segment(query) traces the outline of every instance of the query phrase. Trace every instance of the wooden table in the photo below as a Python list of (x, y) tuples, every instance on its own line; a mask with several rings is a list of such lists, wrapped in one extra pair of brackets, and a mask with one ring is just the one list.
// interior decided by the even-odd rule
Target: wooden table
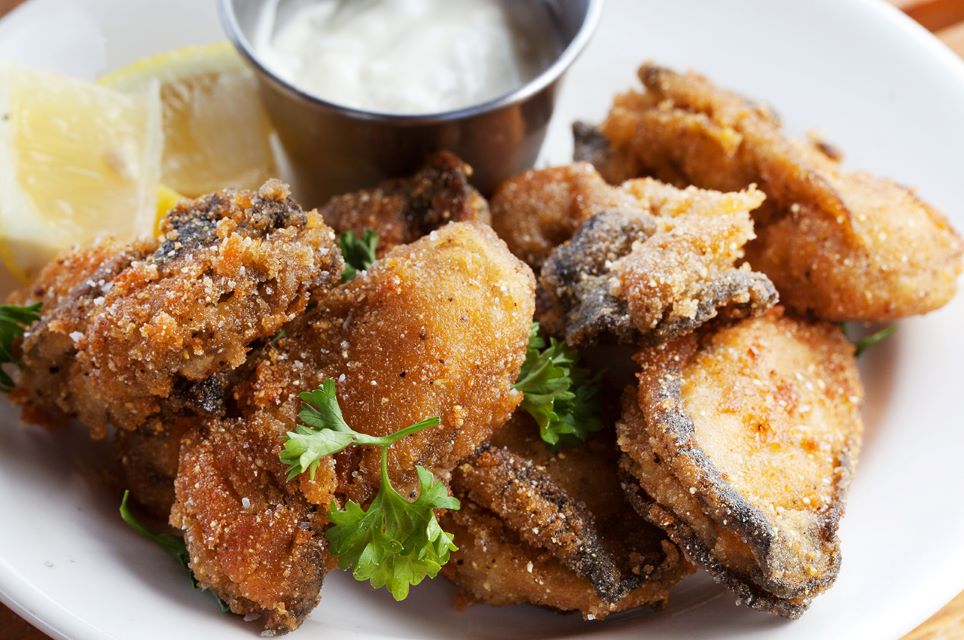
[[(939, 37), (954, 51), (964, 56), (964, 0), (889, 0)], [(901, 640), (957, 640), (964, 637), (964, 591), (952, 601), (913, 631)], [(0, 604), (0, 640), (47, 640), (47, 636), (35, 629), (6, 607)], [(24, 0), (0, 0), (0, 17), (17, 6)]]

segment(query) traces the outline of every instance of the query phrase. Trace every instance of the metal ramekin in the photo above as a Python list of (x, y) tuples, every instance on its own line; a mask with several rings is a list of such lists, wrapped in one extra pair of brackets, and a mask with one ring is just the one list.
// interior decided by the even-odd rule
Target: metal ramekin
[(538, 2), (549, 11), (557, 32), (541, 36), (559, 38), (563, 48), (556, 61), (530, 82), (493, 100), (459, 110), (421, 115), (383, 113), (345, 107), (313, 96), (277, 76), (261, 62), (251, 42), (265, 0), (219, 0), (221, 20), (230, 39), (255, 69), (261, 85), (263, 99), (289, 159), (297, 193), (306, 206), (319, 206), (331, 195), (369, 187), (383, 179), (412, 173), (430, 152), (445, 148), (454, 152), (474, 167), (473, 183), (485, 194), (491, 193), (503, 180), (533, 166), (540, 149), (553, 111), (560, 80), (588, 42), (600, 18), (603, 0), (510, 0), (516, 2)]

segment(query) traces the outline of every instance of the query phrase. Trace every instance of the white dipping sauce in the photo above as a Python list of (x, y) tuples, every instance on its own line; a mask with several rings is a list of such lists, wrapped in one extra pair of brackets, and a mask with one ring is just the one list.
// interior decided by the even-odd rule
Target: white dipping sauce
[[(549, 18), (543, 15), (511, 16), (501, 0), (321, 0), (300, 9), (276, 25), (277, 0), (267, 4), (254, 45), (261, 59), (277, 75), (302, 90), (332, 103), (371, 111), (412, 114), (442, 112), (478, 104), (510, 92), (540, 73), (552, 60), (555, 50), (543, 44), (552, 30), (550, 24), (536, 25), (532, 21)], [(528, 20), (531, 38), (527, 38), (520, 20)]]

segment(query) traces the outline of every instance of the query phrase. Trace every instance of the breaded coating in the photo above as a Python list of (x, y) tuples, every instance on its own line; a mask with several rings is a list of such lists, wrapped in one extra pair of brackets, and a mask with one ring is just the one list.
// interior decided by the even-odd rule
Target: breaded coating
[(585, 220), (605, 209), (634, 208), (638, 204), (634, 197), (608, 185), (591, 165), (583, 162), (554, 168), (530, 170), (508, 180), (501, 185), (491, 200), (493, 228), (508, 244), (512, 252), (538, 271), (554, 247), (568, 239)]
[(886, 321), (935, 310), (952, 298), (961, 269), (962, 241), (943, 215), (919, 199), (912, 191), (891, 181), (861, 172), (846, 172), (841, 168), (839, 153), (823, 142), (791, 140), (783, 131), (776, 115), (765, 107), (717, 87), (695, 73), (681, 74), (647, 63), (638, 72), (647, 92), (618, 95), (600, 133), (611, 143), (608, 155), (598, 135), (583, 125), (577, 128), (577, 159), (590, 159), (612, 183), (647, 174), (674, 184), (733, 191), (755, 184), (767, 195), (767, 203), (754, 214), (758, 239), (747, 248), (749, 262), (772, 278), (785, 304), (797, 311), (828, 320)]
[(691, 570), (677, 550), (660, 531), (637, 516), (623, 496), (616, 472), (616, 450), (612, 438), (602, 434), (576, 449), (554, 452), (539, 439), (537, 426), (524, 414), (519, 414), (473, 457), (458, 466), (453, 475), (452, 490), (462, 503), (461, 511), (444, 513), (442, 526), (454, 533), (459, 549), (443, 570), (462, 590), (465, 600), (497, 605), (529, 603), (567, 611), (579, 611), (586, 619), (602, 619), (615, 612), (646, 605), (657, 606), (666, 602), (668, 589)]
[[(336, 379), (344, 419), (360, 431), (383, 436), (431, 416), (441, 416), (442, 425), (398, 441), (389, 451), (389, 468), (393, 481), (414, 484), (416, 463), (443, 475), (470, 454), (507, 420), (523, 396), (512, 388), (524, 359), (534, 304), (534, 276), (485, 225), (453, 222), (409, 245), (400, 246), (376, 262), (370, 270), (324, 300), (250, 363), (255, 372), (234, 389), (235, 400), (244, 411), (259, 407), (293, 423), (299, 404), (297, 393), (318, 387), (325, 379)], [(373, 448), (348, 450), (339, 460), (339, 468), (349, 468), (340, 490), (358, 502), (366, 502), (378, 489), (380, 453)]]
[(194, 384), (182, 379), (178, 382), (170, 395), (161, 402), (161, 412), (134, 429), (114, 429), (111, 435), (113, 452), (120, 463), (123, 486), (130, 490), (132, 498), (158, 518), (165, 521), (169, 516), (174, 500), (174, 480), (178, 466), (180, 441), (188, 432), (199, 427), (207, 419), (224, 416), (229, 410), (226, 401), (226, 390), (238, 377), (232, 372), (220, 372), (203, 381)]
[[(322, 533), (327, 520), (324, 507), (318, 509), (308, 501), (297, 482), (287, 483), (279, 456), (283, 431), (273, 419), (255, 415), (242, 420), (214, 421), (187, 435), (182, 442), (175, 488), (178, 500), (171, 514), (171, 524), (183, 529), (192, 569), (200, 587), (213, 590), (238, 615), (262, 616), (265, 629), (282, 631), (295, 628), (317, 604), (325, 570), (325, 541)], [(333, 482), (323, 466), (314, 483)]]
[(644, 173), (635, 155), (629, 149), (614, 146), (600, 128), (589, 123), (576, 120), (572, 125), (572, 130), (574, 141), (574, 159), (576, 164), (585, 163), (591, 164), (608, 183), (615, 185), (640, 176)]
[(551, 335), (564, 337), (572, 345), (589, 344), (603, 334), (613, 336), (618, 342), (631, 343), (635, 340), (636, 331), (630, 319), (626, 300), (615, 297), (614, 287), (619, 283), (612, 273), (613, 264), (633, 252), (634, 245), (644, 242), (658, 232), (659, 224), (654, 216), (639, 210), (622, 209), (602, 212), (588, 219), (569, 240), (556, 247), (542, 267), (539, 282), (537, 317), (542, 329)]
[(704, 331), (642, 350), (636, 358), (641, 367), (638, 393), (630, 388), (625, 397), (623, 417), (617, 426), (628, 495), (642, 515), (666, 531), (685, 555), (735, 591), (741, 603), (792, 618), (800, 616), (815, 596), (833, 584), (840, 562), (837, 528), (860, 446), (862, 389), (856, 367), (853, 345), (831, 323), (810, 323), (781, 315), (779, 308), (765, 315), (711, 331)]
[[(40, 327), (24, 339), (22, 372), (16, 397), (29, 419), (37, 407), (56, 406), (62, 414), (77, 417), (95, 437), (103, 437), (109, 422), (122, 429), (135, 429), (161, 414), (164, 403), (182, 386), (189, 386), (242, 364), (252, 343), (271, 336), (304, 309), (312, 292), (338, 283), (343, 263), (332, 232), (316, 212), (304, 212), (288, 196), (287, 186), (271, 180), (256, 193), (228, 190), (193, 201), (183, 201), (162, 220), (160, 243), (113, 247), (117, 257), (104, 259), (101, 269), (65, 294), (41, 292), (45, 284), (58, 276), (53, 272), (89, 260), (90, 250), (54, 263), (40, 278), (34, 294), (45, 301)], [(45, 389), (54, 359), (71, 362), (60, 389)]]
[[(316, 600), (322, 574), (284, 571), (303, 562), (290, 523), (310, 521), (311, 549), (323, 548), (322, 530), (316, 521), (333, 500), (352, 499), (366, 506), (379, 487), (379, 452), (374, 448), (351, 448), (323, 461), (313, 482), (304, 475), (286, 485), (279, 455), (283, 435), (295, 427), (300, 403), (296, 394), (319, 387), (325, 379), (335, 379), (343, 418), (357, 430), (372, 434), (387, 434), (431, 416), (441, 416), (441, 425), (397, 442), (389, 451), (389, 474), (401, 494), (415, 487), (415, 465), (425, 466), (445, 480), (459, 460), (471, 453), (504, 423), (521, 400), (521, 394), (512, 388), (524, 360), (534, 303), (534, 277), (528, 268), (513, 256), (488, 226), (453, 222), (409, 245), (397, 247), (356, 279), (318, 300), (318, 305), (287, 326), (283, 336), (262, 346), (236, 374), (239, 378), (226, 401), (240, 417), (224, 422), (214, 422), (188, 436), (182, 446), (172, 523), (185, 530), (191, 560), (201, 584), (228, 598), (237, 613), (266, 612), (269, 632), (297, 628)], [(235, 529), (248, 514), (243, 499), (266, 505), (283, 497), (287, 510), (283, 526), (246, 547), (245, 571), (235, 571), (236, 553), (220, 542), (222, 532)], [(268, 476), (245, 494), (233, 488), (227, 469), (243, 478)], [(202, 468), (225, 447), (237, 449), (215, 474)], [(261, 598), (261, 583), (270, 584), (273, 591)], [(224, 497), (220, 503), (207, 499), (209, 492)], [(319, 572), (323, 561), (314, 558)]]
[[(778, 295), (765, 275), (751, 271), (746, 264), (739, 265), (744, 246), (753, 236), (753, 228), (748, 211), (759, 205), (763, 196), (754, 190), (733, 194), (691, 190), (679, 191), (653, 181), (636, 181), (631, 186), (639, 195), (651, 188), (658, 196), (645, 198), (655, 215), (639, 210), (608, 210), (587, 220), (569, 241), (554, 249), (540, 276), (540, 320), (549, 332), (563, 336), (570, 345), (592, 344), (605, 335), (630, 344), (643, 337), (654, 341), (682, 335), (713, 319), (734, 320), (761, 313), (775, 304)], [(693, 203), (680, 214), (677, 206), (686, 194)], [(665, 198), (666, 206), (657, 198), (668, 190), (677, 191), (674, 198)]]
[(22, 420), (53, 428), (66, 426), (76, 411), (70, 381), (85, 374), (76, 360), (78, 338), (84, 335), (90, 320), (102, 305), (101, 287), (154, 248), (149, 242), (127, 245), (106, 239), (89, 247), (75, 249), (47, 265), (29, 289), (12, 292), (8, 302), (15, 304), (41, 303), (41, 317), (25, 334), (21, 347), (22, 359), (16, 387), (10, 393), (10, 399), (22, 408)]
[(599, 598), (607, 603), (613, 603), (625, 593), (620, 574), (613, 559), (603, 547), (592, 516), (584, 504), (571, 498), (551, 477), (528, 460), (502, 448), (484, 446), (477, 454), (457, 468), (453, 476), (453, 489), (457, 497), (464, 498), (497, 515), (508, 529), (515, 532), (519, 541), (533, 548), (543, 550), (558, 560), (566, 568), (589, 581)]
[(471, 168), (450, 152), (440, 151), (429, 157), (422, 168), (411, 177), (386, 181), (375, 188), (333, 197), (320, 211), (325, 221), (339, 233), (350, 230), (360, 235), (367, 228), (379, 234), (377, 252), (380, 257), (396, 246), (410, 243), (449, 222), (460, 221), (490, 223), (488, 203), (469, 182)]
[(159, 520), (164, 521), (168, 519), (174, 500), (174, 481), (178, 468), (180, 444), (184, 435), (199, 425), (200, 420), (192, 416), (176, 416), (152, 422), (135, 430), (116, 429), (111, 444), (113, 453), (120, 463), (122, 484), (137, 502)]
[(765, 275), (752, 271), (746, 263), (736, 266), (742, 257), (744, 243), (753, 237), (752, 225), (748, 213), (709, 216), (687, 215), (672, 219), (664, 225), (665, 229), (642, 243), (614, 266), (613, 272), (619, 280), (613, 292), (616, 297), (627, 301), (629, 315), (638, 331), (662, 339), (678, 336), (691, 331), (712, 319), (735, 320), (761, 313), (776, 304), (777, 292)]

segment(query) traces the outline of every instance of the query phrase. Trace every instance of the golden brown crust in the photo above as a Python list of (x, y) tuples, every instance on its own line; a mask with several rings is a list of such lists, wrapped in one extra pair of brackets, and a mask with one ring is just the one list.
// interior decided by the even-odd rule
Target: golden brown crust
[(640, 245), (613, 267), (618, 282), (613, 295), (626, 300), (629, 314), (638, 331), (662, 339), (683, 335), (716, 318), (729, 321), (760, 314), (774, 305), (777, 299), (776, 291), (765, 275), (750, 270), (747, 264), (740, 265), (744, 244), (753, 237), (752, 224), (747, 213), (707, 217), (695, 215), (679, 216), (666, 223), (663, 231)]
[[(287, 484), (279, 458), (282, 436), (295, 428), (300, 403), (296, 394), (318, 387), (325, 379), (335, 379), (344, 420), (361, 432), (383, 435), (438, 414), (442, 425), (395, 443), (389, 454), (390, 476), (403, 495), (413, 486), (415, 465), (428, 467), (445, 480), (459, 460), (476, 449), (511, 413), (522, 398), (512, 387), (524, 358), (533, 307), (534, 279), (529, 269), (512, 255), (487, 226), (453, 222), (410, 245), (397, 247), (350, 283), (320, 298), (316, 306), (285, 327), (285, 335), (260, 347), (237, 372), (226, 403), (239, 418), (209, 423), (188, 436), (182, 446), (172, 523), (185, 530), (193, 566), (201, 583), (227, 599), (239, 613), (266, 613), (267, 630), (280, 631), (297, 627), (317, 601), (325, 560), (322, 533), (327, 505), (350, 498), (365, 506), (378, 489), (378, 450), (353, 448), (323, 461), (313, 482), (304, 475)], [(245, 499), (256, 505), (282, 505), (271, 515), (244, 506)], [(258, 529), (251, 523), (254, 516), (271, 517), (270, 528)]]
[[(325, 299), (286, 330), (286, 335), (248, 362), (253, 371), (234, 391), (234, 400), (245, 411), (258, 407), (294, 424), (299, 392), (317, 387), (326, 379), (336, 379), (343, 414), (348, 423), (369, 434), (385, 435), (431, 416), (441, 416), (442, 425), (407, 438), (390, 448), (389, 469), (394, 482), (413, 483), (416, 463), (443, 474), (472, 452), (506, 421), (522, 398), (512, 387), (524, 358), (533, 308), (534, 277), (529, 269), (512, 255), (488, 226), (454, 222), (409, 245), (397, 247), (365, 273)], [(378, 487), (379, 452), (374, 450), (350, 450), (339, 456), (345, 495), (364, 504)]]
[[(25, 382), (58, 373), (71, 393), (64, 399), (62, 416), (75, 415), (99, 437), (109, 421), (123, 428), (114, 441), (129, 487), (152, 512), (164, 513), (174, 497), (171, 523), (184, 531), (193, 570), (201, 586), (213, 590), (238, 614), (263, 616), (268, 632), (295, 629), (317, 602), (327, 559), (323, 535), (328, 504), (350, 498), (365, 505), (378, 489), (378, 451), (354, 449), (323, 461), (314, 480), (304, 476), (288, 483), (279, 456), (284, 432), (295, 429), (300, 393), (334, 378), (346, 420), (361, 431), (383, 435), (436, 414), (443, 424), (392, 446), (389, 463), (392, 480), (404, 493), (414, 484), (414, 466), (423, 464), (447, 481), (452, 468), (503, 424), (522, 399), (513, 386), (525, 355), (534, 304), (534, 277), (487, 225), (450, 223), (411, 244), (397, 247), (349, 284), (337, 287), (342, 263), (332, 232), (315, 212), (303, 213), (277, 183), (268, 183), (257, 195), (227, 191), (179, 206), (167, 219), (163, 242), (126, 248), (109, 243), (71, 256), (50, 268), (33, 294), (47, 301), (40, 333), (28, 337)], [(66, 363), (65, 374), (38, 369), (51, 362)], [(418, 192), (433, 203), (442, 219), (451, 213), (429, 194)], [(25, 405), (36, 401), (22, 381)], [(70, 341), (64, 348), (53, 339), (63, 333)]]
[(550, 553), (533, 548), (518, 540), (515, 532), (508, 528), (498, 517), (467, 501), (460, 511), (447, 513), (444, 519), (444, 528), (453, 534), (459, 548), (450, 563), (443, 567), (443, 573), (461, 587), (463, 603), (477, 602), (495, 606), (518, 604), (532, 604), (562, 611), (579, 611), (586, 620), (603, 620), (614, 611), (623, 611), (645, 606), (660, 607), (668, 601), (668, 589), (691, 570), (674, 545), (663, 539), (663, 566), (650, 575), (649, 579), (630, 591), (615, 603), (604, 602), (586, 579), (573, 572)]
[(42, 303), (41, 318), (25, 334), (21, 347), (22, 361), (16, 387), (10, 394), (10, 399), (21, 407), (23, 420), (51, 427), (65, 426), (76, 411), (74, 398), (71, 392), (70, 381), (84, 372), (75, 360), (77, 349), (75, 338), (83, 335), (93, 314), (97, 312), (101, 288), (132, 263), (154, 249), (154, 243), (138, 243), (127, 245), (106, 239), (89, 247), (75, 249), (48, 264), (28, 289), (11, 293), (10, 302), (14, 304)]
[[(279, 457), (283, 427), (268, 416), (249, 416), (243, 421), (213, 422), (189, 434), (181, 443), (180, 463), (175, 485), (178, 500), (171, 514), (171, 524), (183, 530), (190, 557), (191, 568), (200, 586), (214, 591), (236, 614), (264, 616), (264, 628), (273, 631), (293, 630), (316, 605), (325, 571), (324, 509), (318, 510), (305, 498), (298, 483), (287, 483)], [(314, 482), (332, 487), (335, 477), (323, 466)]]
[(511, 251), (535, 269), (539, 269), (553, 247), (567, 240), (584, 221), (602, 210), (635, 206), (635, 198), (606, 184), (591, 165), (582, 162), (554, 168), (530, 170), (503, 183), (491, 200), (493, 229), (507, 242)]
[(829, 320), (886, 321), (939, 308), (954, 295), (957, 277), (961, 272), (962, 241), (944, 216), (923, 202), (911, 191), (891, 181), (864, 173), (842, 171), (837, 153), (828, 151), (827, 144), (792, 140), (783, 132), (779, 121), (770, 109), (718, 88), (696, 73), (681, 74), (647, 63), (638, 72), (647, 92), (631, 92), (617, 97), (601, 131), (611, 146), (609, 160), (600, 150), (600, 140), (583, 127), (580, 131), (582, 144), (577, 145), (577, 157), (593, 158), (606, 178), (615, 183), (640, 175), (650, 175), (671, 183), (731, 191), (756, 183), (767, 195), (767, 203), (754, 214), (758, 239), (747, 248), (749, 262), (772, 278), (788, 307)]
[(550, 333), (564, 336), (571, 345), (590, 345), (605, 336), (632, 343), (642, 338), (654, 340), (682, 335), (713, 319), (732, 320), (762, 313), (776, 302), (777, 294), (767, 277), (739, 264), (745, 243), (754, 237), (748, 211), (760, 205), (762, 194), (753, 190), (731, 194), (691, 189), (681, 190), (650, 180), (627, 181), (620, 189), (632, 193), (646, 209), (605, 211), (588, 219), (567, 242), (555, 248), (541, 270), (539, 319)]
[[(205, 381), (214, 374), (240, 366), (253, 342), (270, 337), (305, 308), (312, 293), (338, 283), (342, 262), (333, 234), (316, 212), (303, 212), (289, 197), (285, 185), (271, 180), (257, 192), (225, 191), (193, 201), (183, 201), (163, 219), (161, 243), (130, 246), (100, 245), (116, 252), (116, 256), (98, 256), (97, 249), (70, 256), (47, 269), (35, 289), (45, 291), (41, 324), (25, 339), (22, 373), (16, 398), (27, 407), (57, 407), (62, 414), (76, 417), (97, 437), (103, 437), (109, 422), (122, 429), (134, 429), (160, 414), (166, 401), (182, 387)], [(96, 258), (102, 263), (93, 275), (64, 294), (60, 284), (45, 293), (56, 272)], [(54, 362), (66, 362), (57, 370), (67, 372), (54, 392), (45, 389)]]
[(751, 606), (770, 609), (789, 617), (799, 616), (812, 598), (833, 583), (840, 561), (836, 532), (860, 443), (862, 425), (859, 414), (862, 392), (851, 345), (832, 324), (813, 324), (780, 315), (778, 311), (714, 331), (700, 333), (643, 350), (636, 359), (641, 365), (639, 393), (628, 393), (619, 430), (619, 444), (626, 456), (622, 467), (640, 483), (643, 492), (634, 497), (635, 504), (653, 523), (662, 526), (691, 559), (731, 586)]
[(449, 222), (478, 222), (488, 224), (490, 220), (488, 204), (469, 182), (471, 168), (450, 152), (442, 151), (430, 156), (423, 167), (411, 177), (386, 181), (375, 188), (337, 196), (319, 210), (325, 221), (339, 233), (351, 230), (360, 235), (367, 228), (377, 233), (379, 237), (377, 252), (380, 257), (396, 246), (410, 243)]
[(532, 462), (503, 448), (484, 446), (470, 460), (458, 466), (453, 474), (452, 487), (455, 495), (497, 515), (524, 545), (544, 550), (557, 559), (566, 568), (589, 581), (599, 598), (607, 604), (612, 604), (627, 592), (615, 563), (603, 546), (593, 518), (583, 503), (572, 499), (547, 473)]
[(446, 513), (442, 524), (454, 532), (459, 549), (444, 570), (470, 600), (495, 605), (530, 603), (566, 611), (577, 610), (587, 619), (601, 619), (612, 613), (645, 605), (656, 606), (666, 602), (668, 589), (690, 570), (673, 545), (656, 529), (637, 516), (622, 495), (616, 473), (616, 451), (612, 439), (603, 433), (576, 449), (552, 451), (539, 439), (537, 426), (524, 414), (518, 414), (480, 452), (459, 466), (453, 475), (452, 491), (462, 502), (462, 511)]

